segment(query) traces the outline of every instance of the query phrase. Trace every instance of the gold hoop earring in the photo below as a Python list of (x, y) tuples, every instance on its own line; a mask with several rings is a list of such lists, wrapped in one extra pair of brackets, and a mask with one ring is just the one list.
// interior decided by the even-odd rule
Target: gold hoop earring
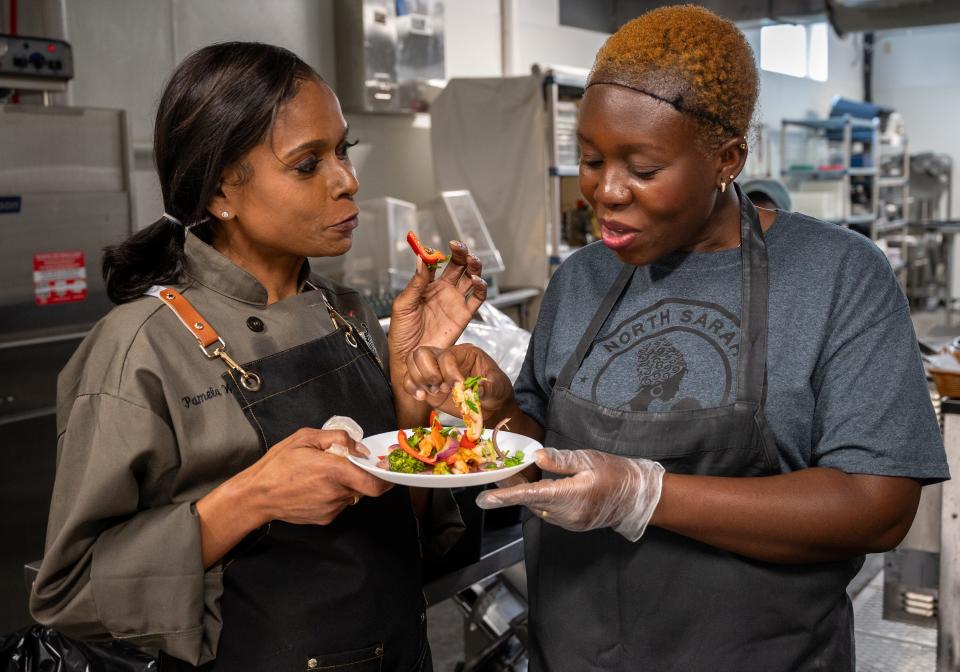
[(738, 147), (742, 150), (746, 150), (747, 148), (747, 144), (745, 143), (741, 143)]

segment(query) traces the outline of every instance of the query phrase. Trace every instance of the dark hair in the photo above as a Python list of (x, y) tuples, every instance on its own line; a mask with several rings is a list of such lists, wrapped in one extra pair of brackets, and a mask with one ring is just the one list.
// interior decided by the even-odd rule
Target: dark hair
[[(165, 212), (174, 218), (163, 217), (118, 245), (105, 248), (102, 269), (108, 297), (118, 304), (136, 299), (153, 285), (170, 284), (180, 281), (184, 263), (185, 225), (197, 224), (206, 229), (207, 206), (218, 190), (224, 171), (237, 163), (267, 136), (280, 107), (296, 95), (300, 82), (312, 78), (322, 81), (316, 72), (293, 53), (280, 47), (260, 43), (231, 42), (207, 46), (189, 55), (175, 70), (162, 95), (157, 113), (154, 136), (154, 158), (161, 186)], [(239, 170), (240, 179), (250, 179), (249, 170)]]

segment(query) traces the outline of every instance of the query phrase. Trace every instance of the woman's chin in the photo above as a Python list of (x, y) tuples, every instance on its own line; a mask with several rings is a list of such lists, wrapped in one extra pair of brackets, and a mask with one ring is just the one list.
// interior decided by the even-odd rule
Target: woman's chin
[(638, 266), (643, 266), (654, 262), (664, 255), (656, 249), (647, 246), (637, 245), (626, 248), (617, 250), (612, 250), (619, 260), (626, 264)]
[(314, 246), (307, 256), (314, 257), (331, 257), (340, 256), (347, 253), (352, 248), (352, 232), (347, 234), (339, 236), (337, 240), (326, 240)]

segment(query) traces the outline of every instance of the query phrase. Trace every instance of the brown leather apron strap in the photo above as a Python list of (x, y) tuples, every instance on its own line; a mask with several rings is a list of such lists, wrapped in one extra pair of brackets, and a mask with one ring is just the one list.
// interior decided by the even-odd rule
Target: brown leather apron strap
[(179, 320), (197, 341), (201, 350), (208, 359), (221, 359), (229, 369), (239, 373), (241, 384), (250, 391), (258, 391), (263, 383), (257, 374), (247, 372), (228, 354), (226, 344), (211, 324), (205, 320), (186, 298), (175, 289), (159, 286), (153, 286), (145, 294), (159, 299), (172, 310)]
[(214, 327), (205, 321), (191, 304), (176, 289), (154, 286), (146, 294), (157, 297), (171, 309), (180, 321), (197, 340), (201, 347), (206, 352), (207, 348), (217, 342), (223, 343)]

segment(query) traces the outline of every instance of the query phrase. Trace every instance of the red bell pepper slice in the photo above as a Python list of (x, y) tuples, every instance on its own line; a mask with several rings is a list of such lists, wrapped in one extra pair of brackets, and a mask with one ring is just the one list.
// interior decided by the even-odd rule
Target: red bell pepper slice
[(475, 440), (467, 436), (466, 432), (464, 432), (459, 441), (461, 448), (470, 449), (474, 448), (478, 442)]
[(413, 231), (408, 231), (407, 238), (408, 243), (413, 250), (429, 267), (436, 268), (437, 264), (445, 261), (447, 257), (439, 251), (427, 246), (422, 243)]
[(401, 449), (414, 458), (429, 465), (436, 465), (436, 459), (422, 455), (414, 448), (409, 445), (404, 431), (399, 429), (398, 436), (398, 444)]

